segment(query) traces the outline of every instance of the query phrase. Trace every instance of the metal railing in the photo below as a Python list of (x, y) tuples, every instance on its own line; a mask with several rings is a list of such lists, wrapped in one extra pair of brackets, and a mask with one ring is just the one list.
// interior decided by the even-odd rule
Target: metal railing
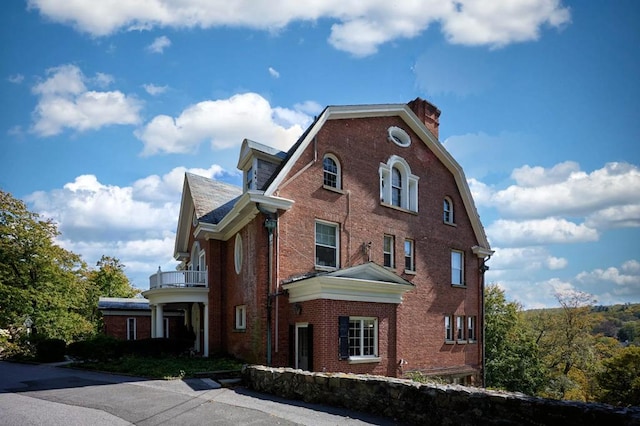
[(158, 272), (150, 276), (150, 289), (160, 288), (201, 287), (208, 287), (207, 271), (195, 271), (185, 270), (182, 271)]

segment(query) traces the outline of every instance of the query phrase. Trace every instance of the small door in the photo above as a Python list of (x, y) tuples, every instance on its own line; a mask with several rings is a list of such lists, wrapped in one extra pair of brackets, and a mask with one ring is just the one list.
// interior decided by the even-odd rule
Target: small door
[(312, 345), (313, 339), (312, 330), (312, 326), (306, 323), (301, 324), (296, 324), (295, 345), (295, 368), (310, 371), (312, 370)]

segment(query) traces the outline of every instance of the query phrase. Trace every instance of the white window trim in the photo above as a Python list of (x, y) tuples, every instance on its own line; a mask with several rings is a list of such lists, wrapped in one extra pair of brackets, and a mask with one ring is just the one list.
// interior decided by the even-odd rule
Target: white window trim
[[(386, 163), (380, 163), (379, 169), (380, 183), (380, 194), (381, 204), (385, 206), (402, 209), (407, 211), (418, 212), (418, 183), (419, 177), (411, 173), (411, 169), (405, 159), (393, 154)], [(401, 205), (397, 206), (392, 203), (392, 172), (393, 168), (399, 169), (401, 175), (402, 181)]]
[[(314, 225), (314, 265), (316, 270), (332, 271), (338, 269), (340, 266), (340, 225), (337, 223), (320, 220), (315, 220)], [(328, 226), (334, 227), (335, 231), (335, 240), (336, 244), (335, 249), (336, 253), (335, 256), (335, 260), (336, 266), (319, 265), (315, 263), (317, 258), (316, 251), (319, 244), (318, 243), (316, 237), (317, 232), (316, 231), (317, 224), (320, 224)], [(320, 246), (327, 247), (331, 247), (322, 245)]]
[[(467, 316), (467, 340), (469, 343), (473, 343), (477, 342), (477, 323), (476, 316)], [(472, 330), (472, 333), (469, 333), (469, 330)]]
[[(466, 287), (465, 276), (465, 267), (464, 269), (465, 259), (464, 252), (459, 250), (451, 250), (450, 259), (450, 273), (451, 285), (457, 287)], [(453, 258), (454, 254), (460, 254), (460, 272), (459, 277), (460, 283), (455, 283), (453, 279), (453, 270), (454, 272), (453, 263)]]
[(246, 315), (246, 305), (237, 305), (235, 308), (235, 329), (238, 330), (246, 330), (247, 326)]
[[(327, 189), (340, 191), (342, 189), (341, 174), (341, 164), (337, 157), (331, 153), (327, 153), (323, 158), (323, 187)], [(328, 185), (324, 184), (324, 173), (326, 172), (324, 168), (324, 159), (329, 158), (335, 162), (337, 170), (336, 173), (336, 185), (335, 187)]]
[[(137, 340), (137, 319), (134, 317), (128, 317), (126, 321), (126, 328), (127, 336), (126, 334), (127, 340)], [(130, 338), (131, 335), (131, 331), (133, 331), (133, 339)], [(131, 322), (133, 322), (133, 330), (131, 330)]]
[(411, 139), (408, 133), (401, 128), (394, 126), (388, 128), (388, 139), (393, 142), (397, 145), (401, 147), (408, 147), (411, 143)]
[[(395, 238), (393, 235), (385, 234), (383, 237), (383, 262), (384, 266), (391, 269), (395, 269), (396, 265), (395, 264)], [(388, 265), (384, 264), (384, 256), (388, 254), (390, 257), (390, 265)], [(388, 252), (386, 251), (385, 246), (387, 240), (390, 240), (390, 251)]]
[[(405, 241), (404, 251), (405, 253), (404, 260), (405, 258), (405, 273), (413, 274), (416, 272), (416, 268), (415, 247), (415, 241), (407, 238)], [(406, 244), (409, 243), (411, 248), (410, 253), (411, 264), (411, 268), (407, 268), (406, 265), (407, 254), (406, 251)]]
[[(455, 225), (454, 206), (453, 202), (450, 197), (445, 197), (443, 201), (443, 222), (446, 224), (451, 225)], [(447, 211), (444, 207), (444, 203), (448, 203), (449, 209), (448, 214), (449, 218), (447, 221), (446, 215)]]
[(359, 321), (361, 329), (360, 338), (360, 346), (361, 352), (364, 345), (364, 335), (362, 323), (365, 321), (373, 320), (374, 324), (374, 355), (349, 356), (348, 361), (349, 364), (372, 363), (381, 361), (381, 358), (379, 354), (379, 344), (378, 321), (378, 317), (350, 316), (349, 318), (349, 322), (354, 321)]
[[(444, 328), (445, 332), (444, 335), (445, 343), (449, 343), (450, 344), (454, 343), (454, 335), (453, 320), (454, 320), (452, 315), (444, 315)], [(449, 326), (448, 328), (447, 326), (447, 321)]]
[[(467, 326), (464, 315), (455, 315), (455, 339), (457, 343), (466, 343), (466, 326)], [(459, 336), (460, 332), (463, 335)]]

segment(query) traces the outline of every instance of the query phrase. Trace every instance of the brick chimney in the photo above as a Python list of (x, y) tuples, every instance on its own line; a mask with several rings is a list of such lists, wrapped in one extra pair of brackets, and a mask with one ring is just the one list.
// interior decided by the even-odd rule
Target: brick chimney
[(439, 118), (441, 111), (436, 106), (425, 100), (419, 97), (409, 102), (408, 105), (418, 117), (438, 140), (439, 135)]

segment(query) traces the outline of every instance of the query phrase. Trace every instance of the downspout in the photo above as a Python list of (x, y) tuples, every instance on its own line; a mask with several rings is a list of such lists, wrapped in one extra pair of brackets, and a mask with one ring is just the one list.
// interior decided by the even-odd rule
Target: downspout
[(486, 371), (485, 348), (485, 273), (489, 270), (489, 266), (486, 265), (486, 262), (491, 259), (491, 254), (486, 258), (482, 258), (480, 268), (480, 284), (481, 296), (480, 300), (481, 305), (482, 331), (482, 344), (481, 357), (482, 379), (482, 387), (486, 387)]
[(264, 209), (258, 204), (256, 204), (257, 209), (266, 216), (266, 219), (264, 225), (268, 232), (268, 284), (266, 294), (267, 306), (267, 328), (266, 335), (267, 357), (266, 362), (267, 366), (271, 366), (272, 362), (272, 296), (273, 274), (273, 233), (277, 225), (277, 213), (272, 213)]

